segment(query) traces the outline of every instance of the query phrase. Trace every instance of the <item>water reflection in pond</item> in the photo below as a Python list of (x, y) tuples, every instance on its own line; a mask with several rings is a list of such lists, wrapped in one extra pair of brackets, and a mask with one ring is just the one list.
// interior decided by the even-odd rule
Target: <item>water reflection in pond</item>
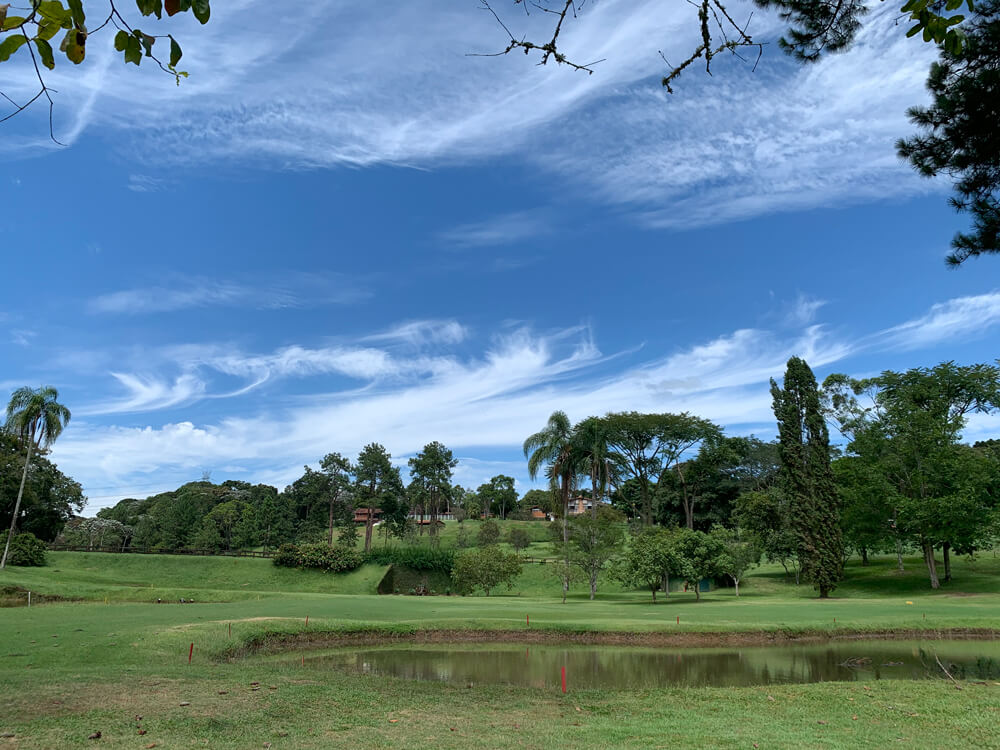
[(624, 689), (675, 686), (737, 686), (835, 681), (945, 678), (936, 658), (957, 679), (1000, 680), (1000, 641), (843, 641), (818, 644), (715, 648), (651, 648), (600, 646), (528, 646), (513, 644), (472, 644), (437, 646), (419, 644), (329, 650), (306, 656), (305, 665), (315, 669), (332, 669), (403, 678), (465, 684), (506, 684), (544, 688), (559, 688), (561, 668), (565, 666), (570, 687), (581, 689), (596, 688)]

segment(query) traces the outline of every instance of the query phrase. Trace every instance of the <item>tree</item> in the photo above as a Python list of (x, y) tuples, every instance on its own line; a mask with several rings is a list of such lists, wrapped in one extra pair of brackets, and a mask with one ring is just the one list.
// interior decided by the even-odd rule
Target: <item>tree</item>
[(946, 41), (940, 44), (939, 60), (932, 64), (927, 82), (932, 98), (932, 105), (908, 109), (909, 118), (919, 129), (919, 134), (897, 142), (897, 152), (923, 176), (934, 177), (945, 174), (955, 179), (951, 204), (957, 211), (970, 213), (973, 219), (973, 231), (957, 233), (952, 241), (952, 251), (946, 261), (955, 267), (972, 257), (1000, 252), (1000, 144), (996, 124), (1000, 119), (1000, 0), (976, 0), (974, 20), (964, 26), (964, 43), (956, 47)]
[(598, 578), (602, 570), (621, 550), (624, 539), (623, 520), (618, 512), (603, 505), (595, 514), (578, 516), (571, 520), (569, 537), (571, 548), (570, 558), (573, 564), (581, 569), (590, 586), (590, 600), (594, 599), (596, 594)]
[(733, 581), (735, 588), (735, 595), (739, 598), (739, 585), (746, 572), (751, 568), (759, 564), (761, 552), (753, 537), (749, 535), (741, 538), (739, 532), (719, 526), (715, 526), (710, 533), (721, 549), (721, 553), (717, 561), (717, 570), (727, 576)]
[(828, 431), (820, 407), (820, 397), (815, 377), (805, 361), (797, 356), (788, 360), (783, 387), (771, 380), (773, 407), (778, 424), (782, 490), (789, 499), (793, 529), (796, 535), (798, 560), (804, 577), (818, 589), (820, 598), (827, 598), (842, 577), (843, 565), (843, 546), (839, 513), (839, 502), (831, 468)]
[(408, 461), (413, 486), (421, 499), (421, 521), (423, 521), (424, 509), (430, 507), (430, 533), (436, 538), (437, 532), (437, 517), (442, 502), (450, 499), (452, 474), (458, 461), (453, 458), (452, 452), (439, 442), (435, 441), (425, 445), (422, 451)]
[[(18, 528), (23, 532), (30, 532), (43, 541), (52, 542), (67, 522), (83, 509), (86, 501), (79, 483), (62, 473), (55, 464), (39, 453), (33, 453), (22, 495), (22, 500), (18, 517)], [(9, 528), (13, 520), (13, 514), (20, 488), (20, 481), (24, 472), (26, 455), (21, 442), (16, 436), (0, 432), (0, 528)]]
[(512, 590), (516, 578), (521, 574), (521, 562), (516, 554), (503, 551), (494, 544), (465, 552), (456, 557), (452, 573), (452, 578), (458, 591), (464, 595), (480, 589), (489, 597), (491, 590), (503, 585)]
[[(564, 548), (564, 563), (569, 568), (568, 531), (567, 522), (570, 492), (574, 484), (578, 471), (577, 457), (574, 453), (573, 433), (570, 421), (563, 411), (555, 411), (550, 416), (544, 429), (533, 434), (526, 439), (523, 445), (523, 452), (528, 461), (529, 475), (534, 481), (544, 466), (551, 487), (559, 490), (562, 507), (562, 540)], [(568, 588), (568, 579), (564, 579), (564, 596)]]
[(523, 529), (515, 526), (508, 533), (507, 542), (518, 554), (522, 550), (526, 549), (531, 543), (530, 535)]
[(370, 551), (374, 524), (374, 510), (381, 506), (383, 499), (388, 496), (398, 496), (404, 493), (399, 471), (391, 462), (391, 456), (384, 447), (376, 443), (372, 443), (365, 446), (359, 455), (355, 470), (356, 492), (363, 505), (367, 510), (367, 517), (365, 529), (365, 552)]
[(552, 489), (540, 490), (542, 489), (532, 489), (527, 491), (521, 499), (519, 505), (530, 513), (531, 509), (536, 507), (546, 514), (554, 513), (558, 499)]
[(590, 416), (573, 427), (573, 451), (583, 473), (590, 477), (592, 492), (592, 516), (596, 520), (598, 512), (598, 506), (602, 498), (606, 496), (613, 481), (617, 477), (621, 458), (610, 446), (609, 424), (607, 420)]
[(875, 378), (853, 379), (841, 374), (830, 375), (824, 383), (829, 413), (851, 439), (846, 449), (860, 460), (864, 470), (855, 472), (855, 479), (866, 491), (888, 493), (893, 509), (892, 523), (899, 533), (921, 546), (932, 589), (940, 586), (934, 549), (940, 547), (944, 557), (946, 581), (950, 575), (950, 550), (971, 551), (992, 541), (998, 503), (993, 493), (994, 462), (989, 455), (959, 443), (968, 415), (994, 413), (1000, 406), (1000, 367), (983, 364), (963, 366), (948, 361), (932, 368), (914, 368), (902, 373), (887, 370)]
[(723, 572), (720, 567), (724, 559), (725, 547), (720, 537), (684, 528), (675, 531), (669, 538), (678, 567), (677, 572), (695, 588), (696, 600), (700, 601), (700, 580), (713, 578)]
[(683, 469), (678, 469), (678, 463), (684, 454), (709, 438), (720, 434), (719, 428), (707, 420), (685, 413), (644, 414), (636, 412), (610, 413), (605, 419), (608, 427), (607, 438), (609, 444), (621, 457), (620, 463), (623, 472), (637, 481), (642, 503), (641, 515), (644, 525), (651, 526), (654, 517), (652, 484), (651, 479), (655, 476), (657, 484), (666, 471), (677, 470), (683, 486)]
[(13, 392), (7, 407), (4, 431), (17, 437), (26, 450), (26, 458), (8, 535), (5, 543), (3, 556), (0, 560), (0, 569), (5, 568), (11, 542), (16, 534), (17, 523), (33, 450), (45, 450), (58, 438), (71, 416), (70, 411), (58, 401), (58, 390), (51, 386), (43, 386), (37, 389), (22, 387)]
[(349, 459), (336, 452), (325, 455), (320, 463), (321, 469), (327, 478), (328, 508), (328, 545), (333, 547), (333, 541), (335, 517), (339, 517), (340, 524), (354, 529), (353, 514), (353, 507), (349, 501), (351, 490), (353, 486), (353, 476), (354, 468)]
[(665, 593), (669, 594), (669, 576), (678, 570), (679, 562), (671, 542), (671, 535), (663, 530), (647, 529), (632, 537), (625, 552), (614, 569), (614, 576), (625, 585), (649, 587), (652, 597), (652, 603), (656, 604), (656, 591), (662, 587)]
[(498, 475), (493, 477), (486, 483), (480, 485), (476, 492), (481, 506), (505, 520), (509, 512), (516, 508), (518, 498), (514, 478), (506, 475)]
[(737, 498), (734, 511), (734, 518), (741, 533), (753, 535), (757, 545), (769, 561), (781, 564), (787, 576), (789, 563), (793, 567), (795, 583), (799, 584), (800, 574), (797, 553), (797, 540), (787, 497), (776, 486), (766, 490), (744, 493)]
[(477, 542), (480, 547), (483, 547), (495, 545), (499, 542), (501, 534), (500, 528), (497, 522), (492, 519), (487, 519), (482, 522), (477, 537)]

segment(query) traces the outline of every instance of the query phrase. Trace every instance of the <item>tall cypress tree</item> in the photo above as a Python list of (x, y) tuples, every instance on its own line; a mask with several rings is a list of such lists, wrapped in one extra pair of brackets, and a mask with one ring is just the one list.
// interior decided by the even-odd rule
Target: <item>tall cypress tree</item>
[(838, 498), (831, 469), (828, 429), (821, 413), (818, 386), (814, 374), (802, 358), (793, 357), (788, 360), (782, 389), (772, 378), (771, 385), (774, 412), (778, 423), (782, 488), (788, 495), (802, 573), (819, 591), (820, 598), (827, 598), (843, 575), (843, 547)]

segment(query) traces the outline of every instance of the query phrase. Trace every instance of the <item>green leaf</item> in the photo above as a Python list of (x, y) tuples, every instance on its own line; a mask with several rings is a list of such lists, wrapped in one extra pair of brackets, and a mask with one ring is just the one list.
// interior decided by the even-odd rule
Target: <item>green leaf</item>
[(6, 61), (28, 40), (21, 34), (17, 34), (6, 37), (0, 44), (0, 62)]
[(162, 0), (136, 0), (136, 4), (141, 14), (147, 16), (155, 14), (158, 19), (161, 18), (162, 9), (163, 7)]
[(946, 21), (945, 25), (949, 27), (959, 24), (965, 19), (964, 15), (956, 15), (948, 18)]
[(180, 12), (180, 5), (179, 0), (164, 0), (164, 9), (168, 16), (172, 16), (179, 12)]
[(75, 29), (70, 29), (67, 33), (61, 45), (60, 49), (64, 51), (68, 59), (75, 64), (79, 64), (84, 61), (85, 55), (86, 33)]
[(911, 38), (917, 34), (922, 30), (922, 25), (918, 23), (909, 29), (906, 33), (906, 38)]
[(39, 38), (35, 38), (34, 41), (39, 53), (43, 65), (50, 70), (54, 69), (55, 63), (52, 48), (48, 41)]
[(67, 4), (70, 10), (73, 24), (75, 26), (79, 29), (84, 29), (86, 18), (82, 4), (82, 0), (67, 0)]
[(44, 0), (38, 4), (38, 13), (45, 18), (52, 20), (67, 28), (72, 20), (72, 13), (63, 6), (59, 0)]
[(15, 16), (6, 16), (6, 17), (2, 24), (2, 28), (0, 30), (5, 31), (21, 26), (25, 21), (25, 17)]
[(202, 24), (207, 23), (210, 17), (210, 5), (209, 0), (192, 0), (191, 6), (196, 19)]
[(146, 34), (142, 34), (140, 38), (140, 43), (142, 44), (145, 51), (145, 55), (148, 57), (152, 57), (151, 51), (154, 43), (156, 42), (155, 37)]
[(923, 30), (923, 41), (928, 42), (932, 40), (933, 36), (933, 30), (929, 27), (925, 27)]
[(179, 62), (183, 54), (180, 46), (172, 36), (170, 36), (170, 50), (169, 63), (170, 67), (175, 67)]
[(124, 59), (126, 63), (131, 62), (136, 65), (140, 65), (142, 56), (142, 45), (136, 37), (129, 35), (127, 41), (124, 53)]
[(114, 48), (118, 51), (124, 51), (126, 48), (129, 35), (125, 30), (119, 30), (114, 39)]
[(945, 7), (946, 10), (950, 12), (959, 9), (963, 3), (963, 0), (947, 0)]
[(44, 19), (38, 23), (38, 31), (35, 37), (45, 40), (50, 40), (57, 34), (62, 27), (59, 23), (51, 19)]

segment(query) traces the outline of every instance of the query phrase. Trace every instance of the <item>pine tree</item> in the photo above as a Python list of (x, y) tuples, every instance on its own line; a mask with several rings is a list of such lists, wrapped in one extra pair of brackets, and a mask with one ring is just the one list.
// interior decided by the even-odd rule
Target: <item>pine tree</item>
[(789, 498), (802, 575), (819, 590), (820, 598), (827, 598), (843, 574), (843, 544), (840, 523), (838, 498), (831, 468), (828, 430), (820, 410), (819, 392), (815, 376), (805, 361), (796, 356), (788, 360), (783, 389), (772, 379), (771, 386), (774, 413), (778, 422), (782, 488)]

